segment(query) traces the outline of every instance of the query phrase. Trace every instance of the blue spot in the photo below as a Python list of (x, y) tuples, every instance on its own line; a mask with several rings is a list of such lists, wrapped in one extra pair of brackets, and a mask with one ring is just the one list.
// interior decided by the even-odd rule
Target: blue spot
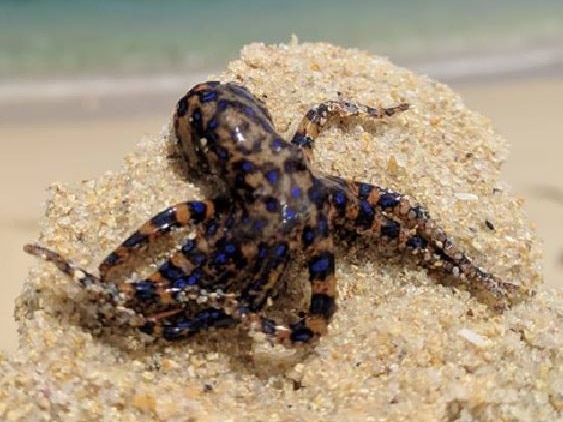
[(214, 118), (210, 120), (207, 125), (208, 129), (214, 130), (215, 129), (218, 127), (218, 123), (217, 119)]
[(176, 211), (173, 209), (168, 209), (156, 215), (156, 216), (151, 219), (152, 224), (159, 228), (166, 229), (177, 224), (176, 215)]
[(188, 203), (192, 216), (194, 223), (198, 223), (204, 220), (207, 209), (207, 207), (205, 203), (197, 201), (198, 202), (192, 202)]
[(293, 219), (296, 215), (296, 211), (293, 209), (288, 207), (284, 209), (283, 214), (284, 219)]
[(279, 173), (277, 169), (272, 169), (274, 170), (269, 170), (266, 175), (267, 178), (270, 183), (275, 184), (278, 182), (279, 177)]
[(219, 146), (215, 146), (215, 151), (217, 155), (220, 159), (225, 160), (228, 158), (228, 154), (229, 155), (227, 150)]
[(339, 207), (345, 205), (346, 201), (346, 197), (344, 193), (345, 192), (339, 191), (333, 197), (333, 203)]
[(323, 257), (313, 262), (310, 268), (312, 272), (317, 273), (326, 271), (328, 269), (330, 262), (328, 258), (327, 257)]
[(429, 218), (428, 212), (422, 206), (418, 205), (412, 208), (411, 207), (411, 211), (414, 211), (417, 218), (425, 219)]
[(137, 231), (132, 235), (127, 239), (127, 240), (123, 242), (123, 246), (128, 248), (137, 246), (147, 242), (148, 240), (148, 236)]
[(200, 99), (202, 102), (206, 102), (214, 100), (217, 96), (217, 92), (215, 91), (206, 91), (208, 92), (203, 92), (200, 97)]
[(279, 138), (275, 138), (272, 142), (272, 145), (273, 149), (278, 150), (281, 148), (283, 142), (284, 141)]
[(261, 259), (265, 258), (267, 254), (268, 250), (268, 248), (264, 246), (260, 246), (258, 256)]
[(311, 187), (309, 191), (309, 197), (313, 200), (318, 199), (319, 196), (319, 192), (318, 188), (314, 187)]
[(291, 325), (291, 331), (290, 338), (291, 342), (307, 343), (314, 337), (314, 333), (302, 323), (298, 325), (297, 324)]
[(313, 241), (315, 237), (315, 234), (313, 230), (309, 227), (308, 227), (304, 229), (302, 236), (302, 240), (304, 244), (305, 247), (309, 246)]
[(194, 121), (200, 121), (201, 119), (201, 110), (198, 108), (193, 112), (192, 117)]
[(307, 148), (312, 146), (312, 139), (302, 134), (295, 134), (291, 142), (295, 145)]
[(111, 252), (104, 260), (103, 263), (110, 266), (117, 265), (117, 264), (120, 260), (119, 256), (115, 252)]
[(253, 224), (253, 228), (256, 230), (261, 230), (264, 226), (265, 225), (263, 221), (261, 220), (255, 220)]
[(202, 272), (199, 270), (194, 270), (190, 275), (187, 280), (187, 283), (190, 285), (196, 285), (201, 278), (202, 276)]
[(255, 167), (253, 163), (249, 161), (243, 161), (241, 164), (241, 168), (244, 172), (248, 173), (253, 171)]
[(400, 224), (392, 220), (388, 220), (381, 228), (381, 235), (386, 236), (391, 238), (395, 238), (399, 236), (400, 230)]
[(142, 301), (146, 301), (153, 300), (155, 295), (154, 290), (155, 285), (151, 282), (143, 281), (133, 283), (135, 291), (135, 296)]
[(221, 265), (226, 263), (227, 261), (227, 257), (225, 253), (220, 253), (215, 256), (214, 261), (217, 264)]
[(320, 215), (317, 222), (317, 227), (318, 231), (323, 237), (327, 237), (328, 235), (328, 224), (326, 216), (322, 215)]
[(303, 162), (293, 159), (288, 159), (283, 163), (283, 167), (286, 173), (294, 173), (299, 170), (303, 170), (304, 169)]
[(291, 193), (294, 198), (298, 198), (299, 197), (301, 193), (301, 189), (298, 187), (296, 186), (291, 189)]
[(195, 249), (196, 243), (194, 240), (190, 239), (189, 239), (182, 245), (182, 249), (181, 250), (183, 254), (187, 254), (191, 252)]
[(183, 271), (170, 262), (166, 262), (160, 266), (159, 271), (162, 276), (170, 280), (174, 280), (182, 276), (183, 275)]
[(361, 200), (360, 203), (361, 211), (367, 214), (373, 214), (374, 212), (373, 208), (372, 207), (366, 200)]
[(254, 116), (255, 114), (255, 110), (250, 107), (245, 107), (243, 110), (245, 114), (247, 114), (249, 116)]
[(206, 254), (199, 252), (195, 252), (191, 254), (190, 254), (189, 258), (192, 263), (197, 266), (201, 266), (206, 260), (207, 258)]
[(190, 285), (189, 280), (190, 279), (186, 277), (182, 277), (177, 279), (176, 279), (172, 285), (171, 284), (172, 289), (181, 290), (183, 290)]
[(275, 198), (271, 197), (266, 200), (266, 208), (268, 212), (274, 212), (278, 211), (279, 207), (278, 200)]
[(276, 256), (281, 257), (282, 257), (286, 254), (287, 248), (288, 247), (284, 244), (281, 244), (277, 246), (275, 252)]
[(322, 315), (328, 318), (334, 313), (335, 309), (335, 302), (334, 298), (325, 294), (312, 294), (309, 310), (310, 314)]
[(227, 254), (231, 254), (235, 253), (237, 249), (235, 245), (228, 243), (230, 244), (226, 244), (224, 249)]
[(399, 204), (400, 202), (400, 196), (397, 194), (388, 192), (381, 195), (378, 201), (378, 205), (379, 205), (383, 208), (388, 208), (393, 207)]
[(406, 246), (410, 247), (414, 249), (421, 249), (426, 247), (427, 243), (425, 240), (417, 236), (414, 236), (407, 240), (406, 245)]
[(218, 228), (218, 225), (216, 221), (214, 220), (208, 224), (208, 225), (206, 229), (206, 233), (208, 236), (212, 236), (213, 235), (217, 232)]
[(234, 215), (230, 214), (226, 220), (225, 219), (224, 227), (227, 229), (233, 228), (232, 227), (235, 221)]
[(373, 223), (375, 215), (374, 209), (372, 207), (364, 198), (359, 201), (360, 208), (359, 206), (359, 211), (358, 216), (356, 220), (357, 225), (363, 228), (370, 228)]
[(200, 202), (196, 202), (192, 204), (194, 210), (199, 213), (200, 212), (204, 211), (206, 205)]
[(217, 106), (219, 110), (224, 111), (228, 106), (228, 102), (226, 100), (222, 99), (218, 102)]
[(359, 196), (363, 198), (367, 198), (373, 189), (373, 188), (371, 185), (363, 183), (362, 182), (359, 186)]

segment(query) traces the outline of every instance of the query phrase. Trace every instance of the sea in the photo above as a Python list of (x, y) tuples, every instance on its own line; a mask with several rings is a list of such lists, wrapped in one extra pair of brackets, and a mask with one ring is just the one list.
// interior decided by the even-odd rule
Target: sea
[(488, 77), (501, 78), (512, 75), (563, 75), (563, 0), (398, 0), (379, 1), (357, 0), (77, 0), (0, 0), (0, 101), (14, 95), (41, 95), (58, 83), (70, 87), (68, 91), (91, 88), (92, 81), (104, 82), (99, 86), (109, 89), (146, 89), (148, 80), (159, 81), (163, 87), (174, 85), (176, 80), (186, 74), (205, 74), (221, 69), (228, 62), (237, 57), (242, 46), (251, 42), (288, 43), (294, 34), (300, 42), (325, 41), (390, 57), (395, 62), (445, 81)]

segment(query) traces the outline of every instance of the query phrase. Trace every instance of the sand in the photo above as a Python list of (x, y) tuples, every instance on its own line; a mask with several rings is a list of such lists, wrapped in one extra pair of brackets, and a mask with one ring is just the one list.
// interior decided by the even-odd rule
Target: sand
[[(538, 294), (497, 317), (474, 299), (435, 284), (424, 272), (375, 257), (371, 250), (342, 251), (338, 264), (340, 307), (328, 334), (314, 350), (296, 354), (249, 341), (235, 332), (210, 333), (178, 345), (154, 344), (134, 330), (95, 327), (91, 305), (86, 305), (85, 292), (48, 265), (36, 261), (17, 304), (20, 348), (1, 359), (0, 416), (7, 420), (221, 420), (546, 420), (557, 420), (563, 407), (562, 362), (562, 293), (541, 286), (540, 244), (519, 200), (507, 184), (499, 181), (499, 170), (507, 155), (507, 142), (492, 129), (489, 120), (467, 109), (462, 99), (443, 86), (393, 66), (384, 59), (326, 45), (306, 44), (274, 47), (251, 45), (221, 78), (242, 82), (257, 94), (267, 94), (267, 103), (281, 132), (287, 133), (311, 103), (335, 97), (337, 90), (358, 101), (387, 106), (403, 99), (414, 104), (412, 112), (381, 125), (361, 124), (345, 128), (331, 127), (319, 141), (316, 165), (319, 170), (376, 182), (410, 194), (426, 205), (445, 228), (483, 266), (526, 287), (537, 286)], [(171, 143), (165, 131), (163, 136), (140, 143), (116, 172), (79, 185), (57, 184), (52, 189), (47, 218), (42, 221), (42, 241), (92, 269), (107, 252), (148, 217), (167, 205), (197, 194), (197, 190), (173, 170), (166, 157)], [(455, 199), (455, 193), (474, 192), (480, 199), (469, 204)], [(112, 148), (114, 142), (97, 132), (90, 138)], [(482, 222), (493, 218), (496, 230), (492, 233)], [(502, 188), (502, 194), (491, 195), (493, 186)], [(474, 156), (459, 160), (470, 149)], [(111, 140), (120, 135), (110, 130)], [(82, 126), (75, 135), (88, 131)]]

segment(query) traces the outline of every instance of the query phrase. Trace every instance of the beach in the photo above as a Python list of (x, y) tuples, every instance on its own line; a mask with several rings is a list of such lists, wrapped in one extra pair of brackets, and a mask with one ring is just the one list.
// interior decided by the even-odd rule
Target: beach
[[(34, 259), (22, 252), (22, 244), (38, 240), (39, 221), (43, 213), (49, 184), (56, 181), (72, 184), (100, 176), (119, 167), (122, 160), (141, 139), (156, 137), (167, 123), (173, 106), (182, 89), (171, 87), (161, 93), (132, 93), (116, 96), (71, 95), (61, 99), (40, 101), (29, 99), (0, 104), (0, 137), (5, 151), (0, 157), (1, 191), (0, 221), (3, 237), (0, 247), (4, 274), (3, 293), (0, 299), (1, 350), (10, 351), (16, 348), (16, 328), (13, 317), (14, 300), (19, 293), (28, 270)], [(484, 82), (473, 81), (455, 82), (451, 84), (463, 97), (468, 107), (490, 118), (496, 128), (511, 144), (510, 153), (503, 167), (503, 178), (511, 185), (514, 192), (526, 202), (524, 206), (544, 243), (545, 284), (551, 287), (563, 287), (563, 227), (560, 220), (563, 215), (563, 169), (560, 164), (563, 148), (560, 131), (560, 109), (559, 98), (563, 98), (563, 78), (501, 80)], [(186, 89), (202, 75), (187, 77)]]

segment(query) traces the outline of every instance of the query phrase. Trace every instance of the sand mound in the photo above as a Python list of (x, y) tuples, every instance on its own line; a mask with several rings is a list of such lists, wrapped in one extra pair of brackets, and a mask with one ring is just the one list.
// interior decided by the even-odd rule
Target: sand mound
[[(1, 420), (250, 421), (393, 421), (404, 420), (429, 421), (555, 421), (563, 408), (563, 294), (537, 287), (539, 293), (502, 315), (495, 315), (468, 294), (437, 285), (425, 272), (392, 259), (382, 259), (365, 244), (338, 252), (339, 308), (327, 336), (312, 350), (296, 353), (251, 340), (236, 330), (207, 333), (178, 344), (153, 343), (136, 330), (97, 326), (95, 304), (87, 300), (85, 292), (51, 265), (37, 261), (16, 304), (21, 346), (13, 355), (0, 357), (0, 416)], [(248, 45), (220, 78), (240, 82), (265, 101), (281, 134), (290, 134), (310, 105), (342, 95), (348, 99), (372, 105), (390, 106), (404, 100), (414, 105), (410, 111), (385, 122), (354, 121), (344, 127), (330, 126), (317, 141), (315, 166), (319, 171), (379, 184), (409, 194), (420, 201), (476, 262), (498, 275), (529, 288), (540, 284), (540, 245), (517, 199), (497, 177), (507, 151), (506, 142), (492, 129), (490, 121), (465, 107), (462, 99), (445, 86), (392, 65), (386, 59), (325, 44), (296, 44), (274, 46)], [(121, 171), (73, 186), (53, 185), (40, 242), (75, 260), (79, 265), (94, 270), (98, 262), (139, 225), (159, 210), (185, 199), (201, 197), (201, 193), (185, 179), (176, 162), (169, 157), (174, 144), (166, 129), (159, 139), (142, 142), (125, 160)], [(301, 306), (298, 295), (294, 303), (288, 299), (277, 304), (278, 310)], [(294, 267), (293, 287), (301, 285), (306, 278)]]

